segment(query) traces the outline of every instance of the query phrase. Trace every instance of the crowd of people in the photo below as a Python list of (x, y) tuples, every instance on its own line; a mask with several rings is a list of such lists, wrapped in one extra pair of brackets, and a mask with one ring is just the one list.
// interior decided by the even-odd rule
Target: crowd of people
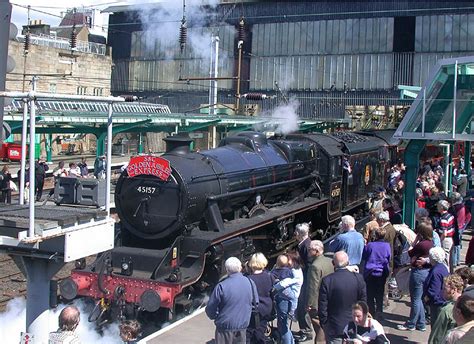
[[(471, 222), (470, 205), (471, 199), (466, 187), (466, 174), (463, 167), (457, 167), (453, 178), (455, 190), (447, 195), (443, 192), (443, 168), (439, 162), (421, 167), (416, 190), (416, 223), (413, 230), (404, 224), (402, 215), (404, 184), (404, 167), (401, 163), (392, 167), (386, 187), (378, 187), (370, 204), (370, 220), (361, 231), (356, 230), (354, 217), (347, 215), (342, 217), (339, 227), (340, 233), (328, 246), (328, 252), (334, 252), (332, 260), (325, 256), (323, 242), (309, 238), (310, 225), (306, 223), (298, 224), (294, 230), (298, 244), (295, 251), (278, 256), (274, 268), (267, 270), (268, 261), (262, 253), (256, 253), (243, 265), (233, 256), (234, 270), (226, 270), (230, 277), (221, 282), (214, 290), (206, 310), (209, 318), (216, 321), (216, 343), (270, 343), (267, 323), (276, 318), (278, 334), (284, 344), (312, 340), (316, 343), (390, 343), (382, 325), (386, 319), (384, 309), (389, 303), (390, 286), (398, 282), (406, 286), (406, 292), (410, 297), (410, 313), (405, 322), (396, 326), (399, 331), (426, 331), (431, 323), (429, 343), (463, 343), (474, 342), (474, 271), (470, 267), (474, 262), (474, 241), (471, 240), (464, 267), (459, 267), (461, 261), (462, 235)], [(259, 322), (255, 325), (252, 307), (252, 287), (259, 298)], [(291, 324), (298, 321), (299, 332), (291, 332)], [(230, 282), (238, 279), (239, 284)]]
[[(89, 167), (84, 156), (79, 163), (71, 162), (66, 166), (64, 161), (59, 161), (58, 165), (54, 168), (52, 173), (55, 183), (60, 177), (83, 178), (90, 178), (105, 179), (106, 165), (106, 160), (104, 155), (96, 157), (94, 164), (92, 173), (89, 172)], [(0, 172), (0, 203), (4, 203), (11, 204), (12, 191), (18, 191), (18, 185), (12, 179), (9, 165), (4, 165)], [(49, 166), (42, 155), (35, 163), (35, 201), (42, 201), (43, 190), (46, 177), (46, 172), (49, 171)], [(25, 190), (24, 199), (28, 202), (29, 194), (29, 166), (27, 162), (24, 175), (25, 185)], [(18, 170), (18, 178), (20, 179), (23, 174), (21, 170)], [(52, 189), (49, 194), (49, 198), (55, 193)]]

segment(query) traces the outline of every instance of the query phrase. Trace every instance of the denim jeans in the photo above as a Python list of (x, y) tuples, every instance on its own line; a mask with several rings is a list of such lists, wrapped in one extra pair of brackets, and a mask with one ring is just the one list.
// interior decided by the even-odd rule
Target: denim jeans
[(462, 248), (462, 236), (465, 229), (465, 227), (461, 229), (460, 229), (458, 233), (458, 237), (459, 245), (457, 245), (453, 246), (452, 253), (451, 272), (453, 272), (454, 268), (460, 264), (460, 256)]
[(410, 275), (409, 286), (411, 303), (410, 314), (409, 318), (406, 324), (407, 328), (411, 328), (424, 329), (426, 326), (425, 316), (425, 312), (422, 300), (423, 290), (423, 284), (427, 277), (430, 269), (423, 269), (413, 268)]
[(292, 334), (288, 325), (288, 315), (291, 306), (290, 301), (280, 298), (276, 298), (277, 318), (277, 327), (281, 337), (281, 344), (295, 344), (294, 338)]

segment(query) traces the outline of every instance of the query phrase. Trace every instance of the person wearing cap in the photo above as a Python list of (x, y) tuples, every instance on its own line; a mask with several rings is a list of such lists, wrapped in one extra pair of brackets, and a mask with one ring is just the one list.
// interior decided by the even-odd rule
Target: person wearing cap
[(377, 212), (379, 212), (383, 211), (383, 200), (387, 198), (385, 188), (381, 186), (380, 186), (375, 189), (376, 196), (372, 199), (372, 204), (371, 209), (373, 209)]

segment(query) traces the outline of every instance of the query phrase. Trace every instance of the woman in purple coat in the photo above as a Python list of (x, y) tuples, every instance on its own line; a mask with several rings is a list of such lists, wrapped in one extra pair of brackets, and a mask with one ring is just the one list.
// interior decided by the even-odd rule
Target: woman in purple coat
[(391, 251), (390, 244), (384, 240), (386, 232), (385, 228), (379, 228), (375, 230), (375, 241), (369, 243), (365, 246), (362, 257), (365, 262), (364, 277), (367, 287), (367, 299), (370, 313), (376, 317), (380, 317), (383, 312), (383, 304), (384, 288), (386, 280), (390, 273), (389, 269), (391, 256)]

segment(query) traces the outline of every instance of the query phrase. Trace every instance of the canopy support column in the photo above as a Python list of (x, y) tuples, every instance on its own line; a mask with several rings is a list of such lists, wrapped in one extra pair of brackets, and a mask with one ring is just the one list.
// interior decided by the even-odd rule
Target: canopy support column
[(406, 171), (405, 175), (406, 177), (405, 182), (403, 208), (404, 223), (408, 225), (410, 228), (414, 228), (415, 222), (415, 211), (416, 207), (415, 205), (416, 183), (418, 174), (420, 155), (424, 148), (426, 143), (424, 140), (410, 140), (406, 148), (404, 156)]

